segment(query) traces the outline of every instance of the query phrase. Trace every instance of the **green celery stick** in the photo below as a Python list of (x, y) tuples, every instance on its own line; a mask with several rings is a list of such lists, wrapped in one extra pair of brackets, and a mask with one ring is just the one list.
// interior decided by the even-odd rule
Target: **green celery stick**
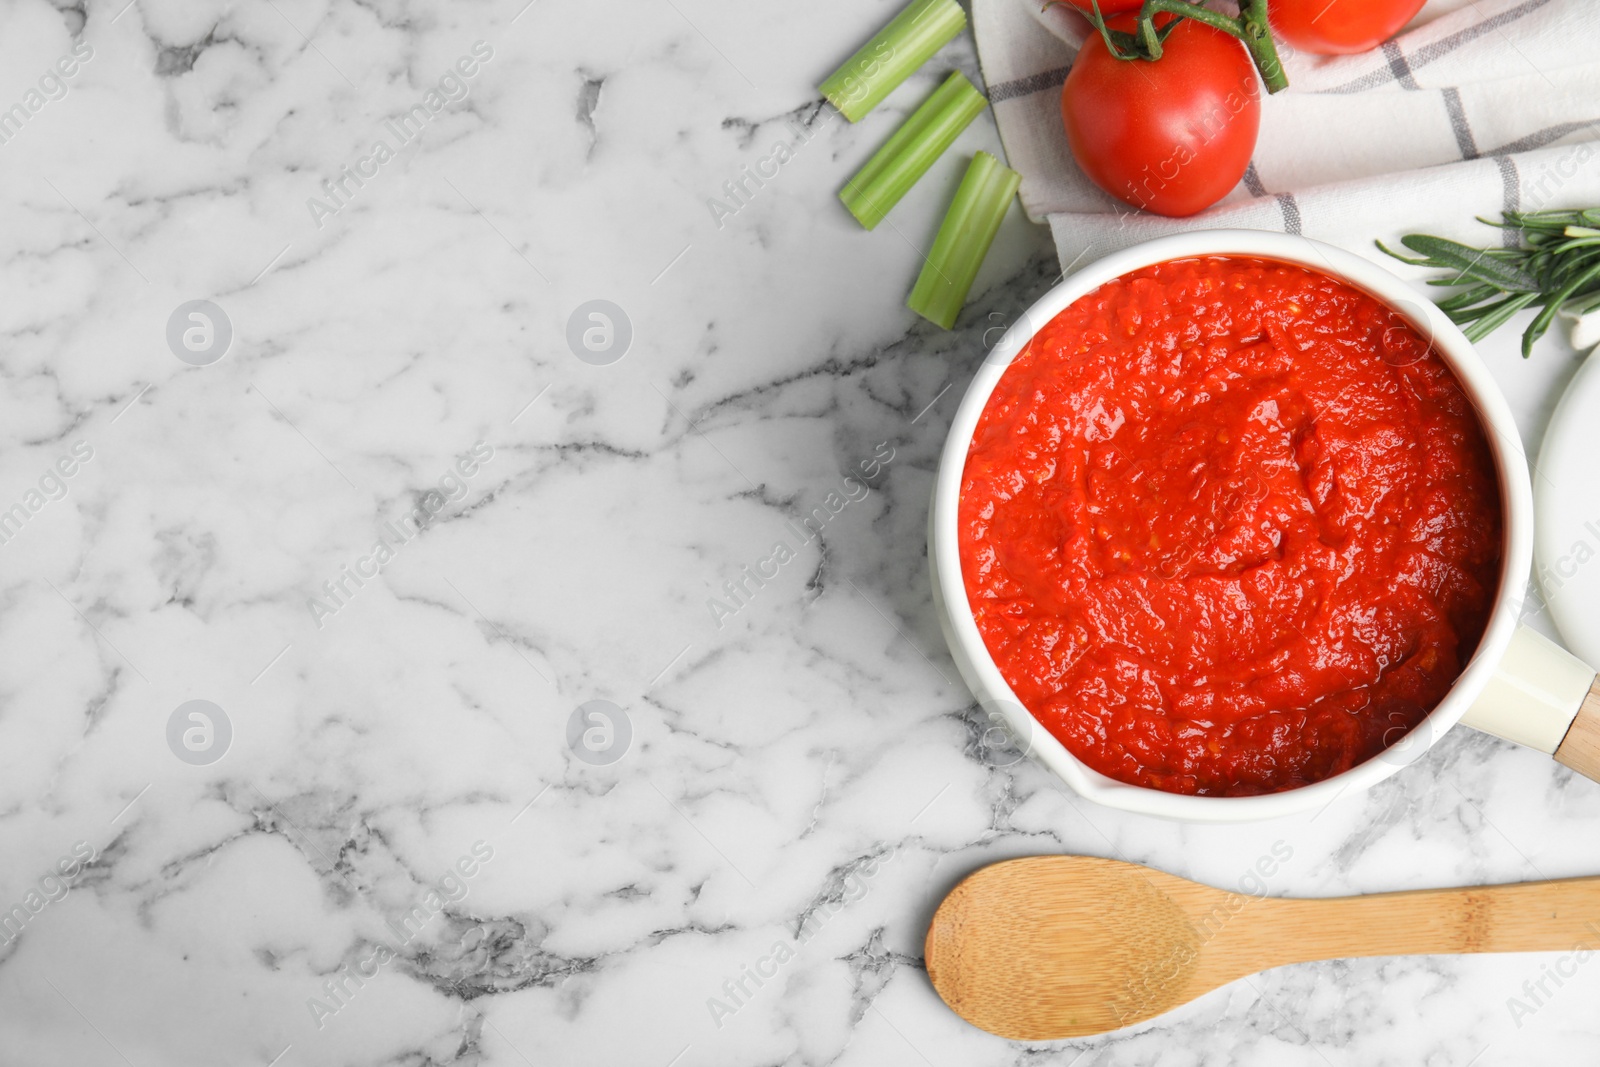
[(986, 152), (978, 152), (972, 161), (939, 230), (932, 249), (907, 302), (913, 311), (946, 330), (953, 326), (1020, 182), (1020, 176)]
[(960, 71), (955, 71), (896, 131), (838, 195), (864, 228), (872, 230), (987, 105), (987, 100)]
[(824, 95), (851, 123), (859, 121), (896, 87), (959, 33), (966, 23), (965, 13), (956, 0), (915, 0), (818, 87)]

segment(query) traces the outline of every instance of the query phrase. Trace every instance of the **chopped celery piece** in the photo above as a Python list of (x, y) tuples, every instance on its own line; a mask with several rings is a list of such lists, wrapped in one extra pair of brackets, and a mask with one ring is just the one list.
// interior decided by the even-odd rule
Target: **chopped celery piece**
[(986, 152), (978, 152), (972, 161), (939, 230), (931, 251), (908, 300), (908, 308), (946, 330), (952, 328), (1020, 183), (1020, 176)]
[(872, 230), (987, 105), (987, 100), (960, 71), (955, 71), (899, 128), (838, 195), (847, 208), (867, 230)]
[(826, 98), (852, 123), (859, 121), (895, 88), (959, 33), (966, 23), (965, 13), (956, 0), (915, 0), (818, 87)]

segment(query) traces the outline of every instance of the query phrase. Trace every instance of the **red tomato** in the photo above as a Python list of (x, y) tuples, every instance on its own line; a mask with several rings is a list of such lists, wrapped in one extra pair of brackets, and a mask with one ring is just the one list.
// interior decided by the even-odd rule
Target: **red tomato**
[(1319, 54), (1349, 54), (1367, 51), (1378, 46), (1398, 32), (1421, 8), (1426, 0), (1272, 0), (1268, 6), (1270, 24), (1278, 40), (1297, 50)]
[[(1254, 65), (1240, 41), (1196, 20), (1184, 19), (1167, 37), (1161, 60), (1119, 60), (1109, 54), (1099, 34), (1090, 35), (1079, 52), (1063, 89), (1061, 108), (1068, 142), (1081, 169), (1098, 187), (1126, 202), (1166, 216), (1190, 216), (1221, 199), (1238, 183), (1249, 164), (1259, 130), (1261, 89)], [(1131, 17), (1110, 20), (1115, 28), (1133, 29)]]

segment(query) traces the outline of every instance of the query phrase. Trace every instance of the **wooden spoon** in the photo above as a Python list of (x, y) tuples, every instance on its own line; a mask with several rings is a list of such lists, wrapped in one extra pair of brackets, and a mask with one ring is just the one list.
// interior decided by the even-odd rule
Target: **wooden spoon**
[(968, 1022), (1000, 1036), (1021, 1040), (1051, 1040), (1105, 1032), (1152, 1018), (1239, 978), (1280, 965), (1323, 959), (1414, 954), (1562, 950), (1600, 945), (1600, 877), (1482, 887), (1424, 890), (1328, 899), (1257, 898), (1219, 890), (1135, 864), (1094, 857), (1038, 856), (1001, 862), (975, 871), (952, 890), (934, 914), (924, 947), (928, 976), (944, 1001)]

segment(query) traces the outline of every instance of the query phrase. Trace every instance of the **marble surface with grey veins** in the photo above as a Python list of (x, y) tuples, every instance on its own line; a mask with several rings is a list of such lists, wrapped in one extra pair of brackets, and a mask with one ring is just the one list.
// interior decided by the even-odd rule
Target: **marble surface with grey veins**
[[(839, 209), (836, 188), (952, 65), (977, 76), (969, 39), (952, 46), (858, 127), (829, 116), (812, 86), (892, 13), (893, 0), (774, 5), (712, 0), (476, 0), (458, 4), (336, 0), (16, 0), (0, 10), (0, 385), (0, 1065), (486, 1065), (1479, 1064), (1579, 1061), (1600, 1042), (1600, 964), (1526, 999), (1555, 956), (1381, 959), (1290, 967), (1234, 984), (1162, 1019), (1102, 1038), (1024, 1046), (973, 1030), (941, 1005), (922, 970), (921, 936), (940, 895), (975, 866), (1017, 854), (1066, 851), (1123, 857), (1230, 888), (1276, 853), (1260, 892), (1314, 895), (1600, 872), (1600, 789), (1538, 756), (1462, 731), (1378, 788), (1302, 818), (1233, 827), (1183, 827), (1091, 806), (1031, 762), (996, 767), (932, 616), (924, 553), (925, 504), (947, 421), (993, 330), (1048, 288), (1058, 272), (1048, 237), (1013, 210), (956, 331), (934, 330), (902, 306), (961, 168), (947, 159), (870, 235)], [(1554, 335), (1525, 366), (1507, 335), (1485, 349), (1533, 441), (1575, 356)], [(987, 117), (954, 150), (999, 149)], [(819, 535), (797, 534), (816, 507), (830, 514)]]

